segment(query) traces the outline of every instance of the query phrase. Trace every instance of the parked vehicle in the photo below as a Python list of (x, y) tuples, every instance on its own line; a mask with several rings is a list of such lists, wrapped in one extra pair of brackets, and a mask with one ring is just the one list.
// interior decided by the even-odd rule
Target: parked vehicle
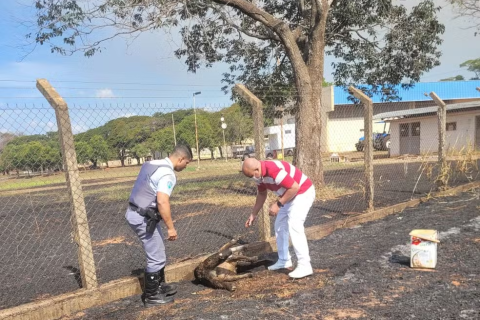
[[(293, 156), (295, 149), (295, 124), (286, 124), (282, 126), (278, 125), (268, 127), (264, 129), (264, 134), (266, 138), (266, 148), (268, 148), (275, 159), (277, 154), (282, 152), (282, 145), (283, 147), (283, 151), (285, 156)], [(282, 128), (283, 130), (283, 138), (282, 135)]]
[[(382, 133), (373, 133), (373, 144), (374, 150), (382, 151), (389, 150), (390, 148), (390, 135), (389, 131), (387, 134), (386, 129), (387, 123), (384, 123), (384, 129)], [(357, 151), (363, 151), (365, 146), (364, 137), (361, 137), (357, 143), (355, 145)]]
[[(245, 149), (245, 151), (242, 157), (242, 161), (243, 161), (247, 158), (253, 158), (256, 156), (255, 152), (255, 148), (252, 144), (251, 146), (247, 146)], [(276, 157), (276, 151), (272, 151), (268, 148), (266, 146), (265, 151), (265, 158), (268, 159), (272, 159)]]
[(245, 152), (247, 146), (245, 145), (233, 145), (232, 147), (231, 145), (232, 154), (233, 158), (242, 158)]

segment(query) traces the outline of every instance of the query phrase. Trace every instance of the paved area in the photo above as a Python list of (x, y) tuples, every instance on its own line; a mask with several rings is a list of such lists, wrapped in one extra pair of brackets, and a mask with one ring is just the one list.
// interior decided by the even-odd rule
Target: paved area
[[(89, 309), (67, 319), (239, 319), (380, 319), (480, 319), (480, 191), (472, 191), (456, 197), (440, 198), (378, 221), (348, 229), (339, 230), (324, 239), (310, 242), (311, 253), (315, 274), (308, 278), (292, 282), (285, 273), (257, 269), (253, 278), (241, 281), (236, 292), (232, 293), (221, 290), (213, 290), (191, 282), (182, 282), (174, 304), (144, 310), (138, 295), (100, 307)], [(414, 229), (438, 229), (441, 241), (438, 250), (438, 264), (435, 270), (417, 270), (409, 268), (409, 232)]]

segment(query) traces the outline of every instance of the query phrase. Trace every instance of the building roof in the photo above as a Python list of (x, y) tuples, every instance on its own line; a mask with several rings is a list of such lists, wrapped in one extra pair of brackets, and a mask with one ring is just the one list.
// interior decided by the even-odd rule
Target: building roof
[[(438, 110), (438, 106), (430, 107), (411, 109), (401, 110), (389, 112), (382, 113), (372, 116), (375, 121), (379, 119), (384, 120), (390, 120), (415, 117), (430, 115), (435, 115)], [(480, 101), (473, 101), (469, 102), (452, 104), (447, 105), (447, 112), (468, 110), (480, 108)]]
[[(416, 83), (413, 88), (405, 90), (398, 86), (399, 94), (401, 102), (418, 101), (431, 101), (430, 97), (425, 95), (425, 93), (435, 92), (440, 98), (444, 100), (480, 98), (480, 93), (475, 89), (480, 86), (480, 80), (472, 80), (470, 81), (449, 81)], [(353, 103), (347, 99), (351, 95), (342, 87), (334, 87), (334, 105), (351, 104)], [(372, 99), (374, 103), (384, 102), (381, 99), (381, 95), (374, 95)]]

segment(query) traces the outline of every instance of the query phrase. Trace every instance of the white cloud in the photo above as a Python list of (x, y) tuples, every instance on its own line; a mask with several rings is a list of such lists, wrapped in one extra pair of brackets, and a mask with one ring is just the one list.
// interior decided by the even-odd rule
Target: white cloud
[(134, 113), (125, 113), (120, 115), (119, 114), (118, 118), (122, 118), (125, 117), (127, 118), (138, 115)]
[(49, 132), (52, 131), (57, 131), (57, 124), (53, 122), (50, 121), (45, 124), (45, 131)]
[(104, 89), (98, 90), (97, 89), (96, 96), (98, 98), (111, 98), (115, 97), (115, 96), (112, 90), (107, 88)]
[(79, 124), (72, 124), (72, 130), (73, 134), (76, 134), (81, 133), (86, 131), (90, 128), (88, 126)]
[(32, 121), (28, 123), (28, 127), (34, 129), (38, 127), (39, 125), (40, 124), (36, 121), (32, 120)]

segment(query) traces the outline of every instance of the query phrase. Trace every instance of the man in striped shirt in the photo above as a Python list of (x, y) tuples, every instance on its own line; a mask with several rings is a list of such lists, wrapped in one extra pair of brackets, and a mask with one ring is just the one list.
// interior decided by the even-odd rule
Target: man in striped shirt
[(293, 267), (289, 250), (289, 235), (298, 261), (296, 269), (288, 274), (292, 278), (302, 278), (311, 275), (313, 271), (310, 261), (309, 250), (304, 228), (304, 222), (315, 198), (315, 189), (310, 179), (297, 168), (286, 161), (259, 161), (253, 158), (248, 158), (243, 162), (242, 172), (256, 182), (258, 189), (256, 201), (251, 214), (245, 225), (248, 229), (255, 220), (267, 197), (267, 190), (271, 190), (279, 196), (278, 200), (271, 205), (269, 211), (270, 216), (276, 216), (275, 225), (275, 231), (279, 260), (273, 265), (268, 270), (275, 270)]

